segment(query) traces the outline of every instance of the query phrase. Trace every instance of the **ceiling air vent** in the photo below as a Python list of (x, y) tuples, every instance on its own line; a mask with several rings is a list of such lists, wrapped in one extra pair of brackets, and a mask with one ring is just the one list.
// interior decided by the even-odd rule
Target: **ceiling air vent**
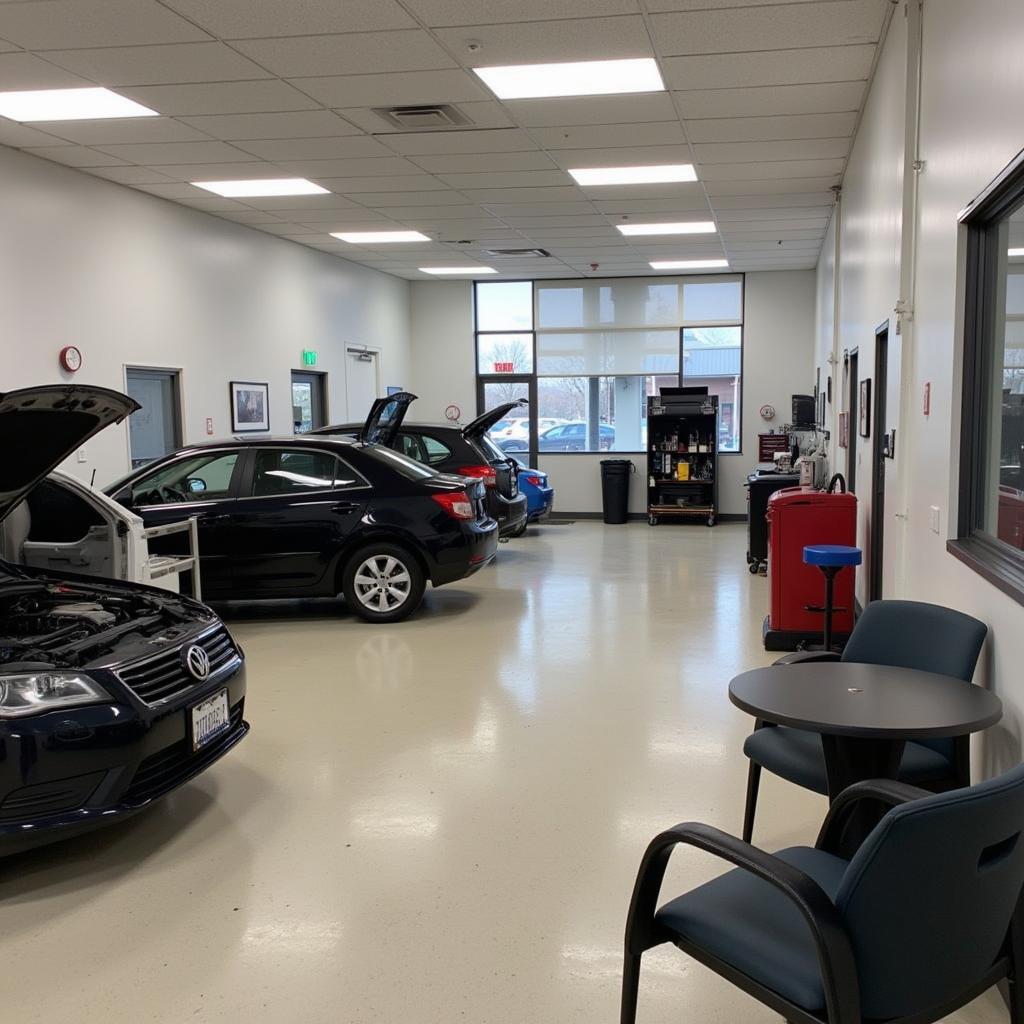
[(484, 250), (484, 256), (491, 258), (550, 258), (551, 254), (547, 250), (540, 248), (512, 248), (510, 249), (492, 249)]
[(433, 104), (420, 106), (406, 106), (386, 108), (373, 108), (374, 112), (393, 126), (408, 131), (448, 130), (465, 127), (472, 125), (472, 121), (452, 104)]

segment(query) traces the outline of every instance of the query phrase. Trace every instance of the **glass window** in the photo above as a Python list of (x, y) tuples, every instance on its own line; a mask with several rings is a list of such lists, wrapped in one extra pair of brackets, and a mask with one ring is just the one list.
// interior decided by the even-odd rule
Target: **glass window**
[(422, 463), (429, 465), (434, 465), (444, 462), (451, 454), (451, 450), (440, 441), (433, 437), (419, 434), (409, 434), (403, 432), (398, 438), (401, 451), (408, 457)]
[(514, 282), (481, 282), (476, 285), (476, 330), (481, 331), (530, 331), (533, 327), (533, 284), (529, 281)]
[(533, 372), (533, 334), (479, 334), (478, 339), (478, 373), (482, 375), (499, 374), (520, 374)]
[(340, 464), (334, 456), (328, 453), (309, 450), (263, 449), (257, 451), (253, 475), (252, 496), (257, 497), (303, 493), (355, 486), (362, 482), (354, 472)]
[(423, 435), (421, 439), (422, 446), (426, 456), (427, 463), (431, 465), (435, 465), (446, 461), (452, 454), (450, 449), (443, 443), (434, 437)]
[(679, 369), (679, 336), (677, 328), (658, 330), (604, 331), (541, 333), (537, 335), (537, 361), (539, 374), (552, 375), (582, 374), (586, 375), (615, 374), (676, 374)]
[(682, 383), (687, 386), (707, 386), (709, 394), (719, 396), (719, 451), (724, 453), (741, 451), (741, 382), (742, 360), (742, 327), (696, 327), (683, 330), (683, 364)]
[(388, 470), (395, 472), (407, 479), (417, 481), (433, 478), (437, 475), (436, 471), (423, 464), (389, 448), (375, 444), (369, 444), (361, 447), (361, 451), (365, 457), (380, 464)]
[(231, 480), (240, 452), (234, 451), (229, 453), (218, 452), (189, 457), (164, 466), (132, 484), (132, 504), (137, 506), (212, 500), (229, 497)]
[(682, 321), (681, 280), (673, 278), (641, 279), (625, 278), (603, 281), (537, 282), (538, 329), (590, 328), (607, 326), (628, 327), (657, 326), (678, 326)]
[(729, 281), (687, 282), (684, 286), (683, 313), (685, 322), (721, 322), (740, 321), (742, 317), (742, 284), (739, 279)]
[[(494, 424), (487, 433), (490, 438), (501, 450), (518, 450), (525, 451), (529, 449), (529, 406), (513, 408), (505, 417)], [(483, 385), (483, 407), (481, 414), (508, 403), (529, 398), (529, 386), (526, 382), (504, 381), (486, 381)]]

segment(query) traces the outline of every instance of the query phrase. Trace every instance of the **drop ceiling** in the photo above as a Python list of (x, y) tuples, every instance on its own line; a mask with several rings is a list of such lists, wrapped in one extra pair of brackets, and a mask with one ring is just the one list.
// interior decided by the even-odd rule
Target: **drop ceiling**
[[(0, 91), (103, 85), (160, 112), (161, 117), (21, 125), (0, 117), (0, 144), (408, 279), (426, 279), (417, 267), (487, 263), (506, 278), (650, 274), (649, 260), (727, 258), (734, 271), (814, 267), (892, 5), (888, 0), (325, 0), (0, 0)], [(616, 96), (498, 101), (470, 69), (477, 66), (634, 57), (656, 57), (668, 92)], [(665, 185), (578, 187), (566, 171), (571, 167), (694, 162), (699, 181)], [(190, 180), (307, 177), (330, 191), (329, 195), (222, 200), (190, 185)], [(405, 132), (385, 120), (374, 107), (452, 103), (472, 124), (442, 132)], [(714, 218), (717, 235), (622, 237), (616, 224)], [(431, 242), (354, 246), (331, 237), (330, 231), (421, 230)], [(488, 259), (485, 249), (546, 249), (552, 257)]]

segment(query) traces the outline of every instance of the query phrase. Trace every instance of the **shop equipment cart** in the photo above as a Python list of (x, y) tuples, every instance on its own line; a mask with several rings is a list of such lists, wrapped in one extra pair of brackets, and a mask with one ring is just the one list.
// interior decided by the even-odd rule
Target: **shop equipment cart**
[(717, 396), (686, 394), (663, 394), (647, 398), (647, 471), (649, 524), (654, 526), (664, 519), (696, 519), (705, 521), (709, 527), (715, 525), (718, 513), (718, 466), (719, 412)]
[(749, 570), (753, 575), (768, 567), (768, 533), (767, 514), (769, 497), (776, 491), (785, 488), (796, 487), (799, 483), (799, 473), (777, 473), (772, 466), (761, 466), (747, 477), (748, 505), (748, 543), (746, 556)]

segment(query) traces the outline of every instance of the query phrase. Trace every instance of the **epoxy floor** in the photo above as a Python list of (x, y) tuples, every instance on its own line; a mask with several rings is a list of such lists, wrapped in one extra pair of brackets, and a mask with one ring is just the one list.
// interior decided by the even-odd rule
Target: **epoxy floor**
[[(751, 722), (726, 699), (731, 675), (771, 661), (759, 645), (767, 582), (746, 572), (744, 527), (611, 527), (583, 522), (542, 528), (501, 547), (497, 564), (467, 582), (431, 593), (415, 619), (394, 627), (364, 626), (335, 604), (232, 607), (226, 616), (248, 655), (250, 736), (232, 755), (148, 813), (107, 832), (0, 863), (0, 956), (3, 962), (3, 1021), (119, 1024), (217, 1022), (324, 1024), (594, 1024), (617, 1021), (622, 929), (636, 867), (647, 841), (667, 824), (696, 819), (739, 832), (746, 767), (739, 748)], [(781, 1019), (670, 948), (647, 954), (641, 993), (641, 1024), (757, 1024)], [(769, 849), (813, 840), (825, 800), (766, 776), (755, 842)], [(717, 872), (713, 861), (690, 850), (673, 858), (663, 892), (673, 894)], [(952, 1018), (960, 1024), (988, 1024), (1008, 1018), (991, 995)]]

